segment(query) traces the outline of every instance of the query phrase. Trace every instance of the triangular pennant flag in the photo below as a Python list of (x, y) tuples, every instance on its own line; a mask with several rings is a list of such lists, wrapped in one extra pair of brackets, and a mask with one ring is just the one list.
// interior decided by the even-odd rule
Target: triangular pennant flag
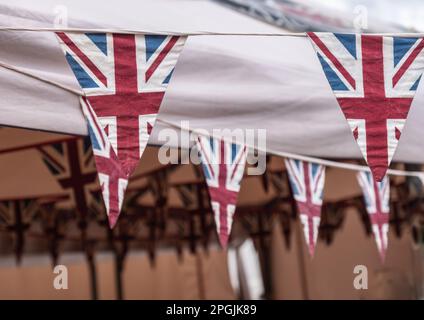
[[(135, 169), (143, 153), (154, 125), (167, 86), (169, 82), (186, 38), (177, 36), (141, 35), (106, 33), (96, 33), (58, 32), (57, 36), (64, 51), (67, 60), (85, 94), (86, 100), (90, 107), (85, 109), (91, 111), (89, 116), (86, 112), (86, 117), (90, 117), (93, 125), (97, 125), (98, 135), (105, 138), (104, 146), (111, 146), (112, 150), (106, 149), (107, 156), (100, 159), (111, 162), (109, 165), (103, 166), (96, 162), (99, 171), (99, 166), (110, 169), (107, 175), (110, 179), (118, 179), (114, 182), (127, 180)], [(108, 188), (104, 187), (103, 192), (111, 221), (115, 222), (120, 209), (115, 203), (121, 203), (122, 199), (107, 199), (106, 192)], [(108, 197), (116, 197), (115, 193), (111, 193)], [(123, 185), (119, 187), (121, 191), (126, 189)], [(108, 185), (104, 180), (103, 185)]]
[(296, 202), (299, 214), (299, 218), (302, 224), (305, 238), (309, 251), (311, 257), (313, 257), (318, 236), (319, 227), (321, 218), (321, 210), (325, 177), (325, 166), (313, 163), (310, 163), (298, 160), (286, 159), (285, 163), (293, 195)]
[(153, 126), (166, 89), (186, 39), (186, 37), (172, 36), (144, 35), (101, 33), (68, 33), (58, 32), (57, 36), (65, 54), (66, 58), (86, 96), (103, 131), (108, 128), (106, 135), (124, 172), (129, 176), (134, 170), (146, 146), (151, 130), (147, 130), (147, 123)]
[(390, 186), (389, 179), (386, 175), (381, 182), (376, 182), (373, 178), (371, 173), (362, 171), (357, 173), (357, 178), (363, 192), (367, 212), (368, 212), (371, 222), (372, 230), (379, 252), (382, 261), (384, 262), (388, 243), (389, 217), (389, 213), (390, 209), (389, 205), (390, 191)]
[(200, 156), (208, 189), (220, 243), (223, 248), (226, 248), (230, 234), (237, 201), (237, 198), (245, 168), (247, 151), (245, 146), (226, 142), (220, 139), (199, 136), (196, 142)]
[(317, 53), (318, 57), (331, 88), (348, 123), (363, 155), (377, 181), (382, 180), (392, 159), (405, 124), (410, 107), (424, 69), (424, 38), (410, 37), (406, 38), (398, 37), (372, 35), (319, 33), (311, 33), (307, 33)]
[(98, 121), (89, 102), (86, 98), (81, 98), (81, 103), (83, 111), (88, 121), (88, 128), (100, 184), (108, 218), (110, 227), (113, 228), (115, 225), (119, 216), (122, 206), (125, 192), (128, 184), (128, 177), (123, 171), (116, 156), (115, 152), (101, 127), (101, 125)]

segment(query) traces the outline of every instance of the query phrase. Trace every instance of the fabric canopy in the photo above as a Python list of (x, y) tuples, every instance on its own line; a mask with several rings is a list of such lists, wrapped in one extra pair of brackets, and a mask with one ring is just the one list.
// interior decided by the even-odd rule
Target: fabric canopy
[[(148, 143), (160, 144), (157, 133), (169, 123), (179, 127), (182, 121), (188, 121), (191, 129), (261, 129), (267, 129), (267, 151), (271, 153), (290, 152), (305, 155), (336, 158), (362, 158), (348, 126), (337, 104), (311, 45), (306, 37), (272, 36), (202, 36), (189, 36), (163, 101), (156, 126)], [(71, 92), (81, 92), (77, 82), (66, 62), (53, 32), (15, 31), (0, 31), (0, 64), (23, 72), (0, 67), (0, 124), (58, 132), (83, 135), (87, 134), (86, 123), (81, 111), (77, 94)], [(4, 0), (0, 0), (0, 25), (10, 27), (36, 27), (53, 28), (58, 13), (67, 21), (70, 28), (129, 30), (155, 32), (178, 32), (281, 33), (282, 30), (252, 19), (209, 1), (172, 0), (138, 1), (123, 0), (115, 5), (104, 6), (101, 1), (61, 1), (61, 6), (57, 6), (54, 0), (40, 2), (16, 1), (11, 5)], [(424, 102), (424, 90), (421, 83), (414, 100), (394, 160), (415, 163), (424, 163), (424, 151), (420, 140), (424, 133), (424, 111), (420, 107)]]

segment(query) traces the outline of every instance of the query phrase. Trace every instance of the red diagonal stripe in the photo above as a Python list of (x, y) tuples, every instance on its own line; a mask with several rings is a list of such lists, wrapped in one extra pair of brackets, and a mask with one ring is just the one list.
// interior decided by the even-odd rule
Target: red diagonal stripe
[(99, 70), (91, 60), (80, 50), (66, 34), (62, 32), (58, 32), (57, 35), (78, 57), (81, 61), (85, 62), (84, 63), (97, 78), (106, 86), (107, 86), (107, 80), (103, 73)]
[(244, 155), (246, 148), (246, 147), (245, 145), (243, 149), (240, 153), (238, 158), (235, 163), (236, 163), (235, 168), (234, 168), (231, 176), (231, 180), (233, 179), (235, 174), (237, 170), (239, 165), (240, 165), (241, 160)]
[(314, 193), (316, 192), (318, 187), (320, 183), (319, 184), (322, 173), (323, 175), (324, 170), (322, 166), (320, 166), (319, 169), (319, 173), (316, 175), (315, 180), (314, 191), (313, 189)]
[(313, 33), (309, 32), (308, 35), (311, 39), (330, 60), (337, 69), (354, 89), (356, 89), (356, 85), (355, 81), (351, 75), (349, 73), (343, 66), (341, 63), (331, 52), (319, 38), (315, 33)]
[(160, 64), (164, 59), (169, 52), (173, 47), (178, 40), (180, 38), (177, 36), (173, 36), (169, 41), (161, 52), (146, 72), (146, 81), (148, 81)]
[(398, 70), (393, 78), (393, 87), (395, 86), (404, 74), (424, 47), (424, 39), (421, 39), (420, 43), (417, 46), (409, 56), (399, 70)]
[[(290, 176), (295, 179), (297, 183), (300, 188), (304, 189), (303, 185), (298, 178), (296, 172), (295, 174), (295, 169), (294, 169), (292, 164), (291, 161), (287, 161), (286, 163), (291, 170), (292, 174)], [(305, 189), (305, 193), (306, 195), (306, 191)]]
[(215, 173), (211, 164), (212, 163), (208, 156), (207, 152), (204, 147), (202, 141), (200, 137), (198, 139), (200, 145), (201, 151), (201, 156), (205, 158), (206, 165), (207, 165), (212, 175), (215, 176)]

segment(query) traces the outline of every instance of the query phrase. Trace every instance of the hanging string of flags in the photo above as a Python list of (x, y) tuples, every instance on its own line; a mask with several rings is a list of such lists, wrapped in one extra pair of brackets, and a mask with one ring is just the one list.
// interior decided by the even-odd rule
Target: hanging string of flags
[[(129, 178), (140, 160), (156, 121), (167, 86), (171, 80), (178, 58), (189, 35), (213, 34), (202, 32), (188, 34), (169, 32), (147, 34), (142, 32), (114, 32), (110, 30), (84, 30), (30, 29), (1, 27), (0, 30), (55, 31), (59, 43), (83, 93), (81, 100), (82, 110), (86, 118), (102, 193), (111, 228), (115, 225), (120, 213)], [(376, 35), (317, 33), (303, 33), (239, 34), (265, 36), (307, 36), (315, 50), (326, 77), (356, 142), (371, 171), (358, 173), (358, 180), (363, 191), (375, 238), (383, 261), (387, 247), (389, 181), (386, 174), (400, 139), (416, 91), (424, 69), (424, 35)], [(220, 138), (199, 136), (195, 145), (200, 155), (220, 242), (223, 247), (227, 245), (247, 156), (248, 146), (232, 143)], [(325, 164), (289, 159), (285, 162), (291, 187), (298, 209), (310, 255), (314, 255), (320, 221), (325, 174)]]
[[(83, 111), (87, 119), (103, 196), (111, 228), (115, 225), (121, 209), (128, 180), (138, 163), (146, 146), (167, 87), (186, 39), (179, 36), (119, 34), (109, 33), (73, 33), (56, 32), (67, 60), (85, 95), (81, 100)], [(372, 172), (359, 172), (358, 179), (363, 190), (374, 233), (382, 259), (384, 259), (387, 244), (389, 183), (385, 175), (396, 148), (424, 67), (424, 39), (416, 37), (403, 38), (368, 35), (351, 35), (327, 33), (308, 33), (324, 72), (362, 153)], [(199, 136), (196, 145), (201, 157), (220, 242), (223, 247), (227, 246), (246, 159), (247, 147), (230, 143), (220, 139)], [(325, 166), (296, 160), (285, 160), (294, 197), (296, 201), (310, 255), (313, 256), (318, 234), (325, 175)]]

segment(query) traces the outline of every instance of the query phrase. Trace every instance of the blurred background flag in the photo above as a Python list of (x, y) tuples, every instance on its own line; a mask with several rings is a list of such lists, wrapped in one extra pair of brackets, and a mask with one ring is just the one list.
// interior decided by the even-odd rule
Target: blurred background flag
[(384, 262), (388, 245), (389, 214), (390, 209), (389, 205), (390, 195), (390, 184), (389, 179), (386, 175), (381, 182), (374, 181), (370, 172), (361, 171), (363, 172), (358, 172), (357, 177), (359, 183), (362, 189), (367, 210), (369, 215), (374, 236), (380, 255), (382, 261)]
[(223, 140), (211, 137), (199, 136), (197, 140), (197, 148), (200, 154), (204, 173), (208, 189), (220, 243), (224, 249), (226, 248), (231, 231), (237, 200), (237, 198), (244, 172), (247, 151), (245, 146), (226, 142)]
[(300, 160), (286, 159), (285, 163), (288, 173), (293, 196), (296, 202), (300, 220), (302, 224), (306, 243), (308, 246), (310, 256), (313, 257), (318, 236), (319, 227), (321, 219), (321, 210), (325, 177), (325, 166), (317, 164), (305, 162)]

